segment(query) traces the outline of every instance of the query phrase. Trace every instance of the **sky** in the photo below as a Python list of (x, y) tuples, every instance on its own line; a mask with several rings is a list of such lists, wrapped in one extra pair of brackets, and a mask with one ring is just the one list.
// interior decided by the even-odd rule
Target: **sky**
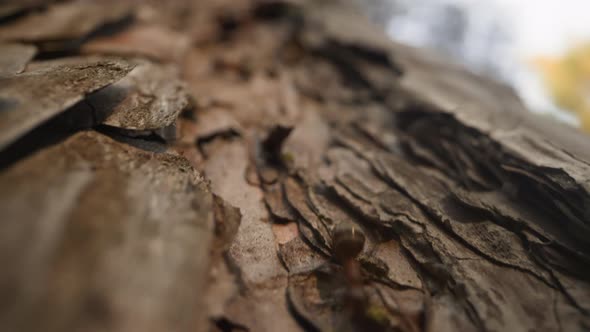
[[(560, 55), (575, 43), (586, 40), (590, 40), (590, 0), (488, 0), (488, 2), (496, 3), (500, 10), (513, 24), (514, 50), (518, 56), (525, 57), (540, 55)], [(455, 0), (465, 3), (469, 6), (476, 6), (479, 1), (467, 0)]]
[[(497, 74), (495, 78), (503, 80), (515, 88), (529, 109), (535, 112), (550, 114), (561, 120), (574, 126), (579, 124), (576, 117), (554, 105), (538, 71), (531, 65), (532, 59), (542, 56), (554, 57), (561, 55), (577, 43), (590, 40), (590, 0), (407, 0), (394, 0), (403, 3), (410, 9), (397, 19), (392, 19), (388, 28), (391, 38), (417, 46), (441, 49), (441, 45), (436, 43), (437, 23), (433, 23), (440, 19), (440, 4), (458, 4), (466, 15), (467, 31), (464, 37), (463, 47), (455, 54), (450, 55), (461, 60), (466, 66), (475, 71)], [(493, 30), (502, 30), (506, 36), (500, 35), (489, 38)], [(501, 29), (495, 29), (494, 24), (499, 25)]]
[[(564, 122), (574, 125), (579, 125), (577, 119), (569, 113), (559, 109), (551, 100), (542, 82), (540, 75), (529, 63), (532, 58), (541, 56), (558, 57), (564, 54), (568, 49), (581, 42), (590, 42), (590, 0), (487, 0), (496, 3), (502, 13), (512, 25), (512, 39), (510, 48), (516, 64), (521, 66), (512, 79), (513, 84), (527, 105), (535, 112), (552, 114)], [(465, 0), (457, 0), (472, 3), (468, 5), (474, 5), (475, 1)]]

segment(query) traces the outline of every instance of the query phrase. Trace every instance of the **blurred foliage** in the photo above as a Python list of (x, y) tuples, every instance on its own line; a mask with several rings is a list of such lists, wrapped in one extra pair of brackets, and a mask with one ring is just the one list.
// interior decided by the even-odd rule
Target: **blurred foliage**
[(590, 132), (590, 43), (586, 43), (573, 48), (560, 58), (539, 58), (534, 60), (535, 65), (540, 69), (543, 75), (545, 82), (554, 98), (556, 103), (561, 107), (576, 113), (580, 119), (583, 128), (586, 132)]

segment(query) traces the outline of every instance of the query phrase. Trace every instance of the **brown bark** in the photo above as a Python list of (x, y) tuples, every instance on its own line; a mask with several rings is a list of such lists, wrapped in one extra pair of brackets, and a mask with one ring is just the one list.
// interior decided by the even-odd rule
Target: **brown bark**
[[(10, 44), (11, 53), (0, 58), (0, 179), (0, 295), (0, 331), (465, 331), (581, 331), (590, 329), (590, 139), (574, 130), (530, 114), (509, 88), (468, 72), (438, 56), (392, 42), (349, 6), (334, 1), (209, 1), (139, 2), (110, 11), (103, 1), (84, 24), (89, 9), (81, 2), (51, 5), (37, 11), (13, 15), (16, 5), (0, 5), (0, 12), (12, 15), (0, 21), (0, 48)], [(49, 25), (42, 34), (31, 21)], [(22, 69), (34, 51), (38, 57)], [(169, 131), (177, 126), (175, 141)]]

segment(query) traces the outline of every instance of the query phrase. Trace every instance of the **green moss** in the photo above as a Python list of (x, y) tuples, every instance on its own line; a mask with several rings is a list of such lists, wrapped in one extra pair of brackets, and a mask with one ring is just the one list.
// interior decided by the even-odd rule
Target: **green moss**
[(288, 152), (283, 152), (281, 155), (281, 160), (282, 160), (284, 164), (289, 165), (293, 163), (294, 163), (295, 158), (294, 158), (293, 154), (292, 154)]
[(372, 305), (373, 306), (369, 306), (366, 310), (366, 313), (367, 317), (375, 321), (380, 323), (384, 323), (388, 321), (389, 317), (389, 313), (388, 312), (385, 308), (380, 306)]

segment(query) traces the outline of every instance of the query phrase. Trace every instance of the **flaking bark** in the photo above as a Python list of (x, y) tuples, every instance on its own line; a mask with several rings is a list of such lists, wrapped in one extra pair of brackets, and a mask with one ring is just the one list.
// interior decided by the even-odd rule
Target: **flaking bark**
[[(35, 38), (9, 38), (39, 46), (39, 57), (58, 57), (50, 61), (28, 60), (3, 56), (2, 68), (10, 68), (0, 80), (0, 189), (0, 294), (0, 330), (15, 331), (474, 331), (582, 331), (590, 329), (590, 139), (578, 132), (529, 113), (509, 88), (468, 72), (439, 56), (392, 42), (357, 12), (339, 1), (205, 1), (143, 2), (130, 7), (133, 19), (111, 30), (100, 27), (126, 16), (126, 11), (106, 15), (108, 2), (96, 4), (100, 9), (87, 24), (74, 19), (86, 11), (76, 4), (48, 4), (46, 9), (28, 13), (28, 6), (5, 8), (0, 13), (24, 12), (2, 21), (0, 35), (26, 33), (32, 22), (52, 22), (56, 12), (73, 7), (76, 13)], [(56, 38), (60, 41), (60, 55), (42, 46)], [(163, 133), (177, 126), (176, 141)], [(147, 32), (153, 31), (154, 42), (146, 46)], [(63, 26), (81, 24), (64, 35)]]

